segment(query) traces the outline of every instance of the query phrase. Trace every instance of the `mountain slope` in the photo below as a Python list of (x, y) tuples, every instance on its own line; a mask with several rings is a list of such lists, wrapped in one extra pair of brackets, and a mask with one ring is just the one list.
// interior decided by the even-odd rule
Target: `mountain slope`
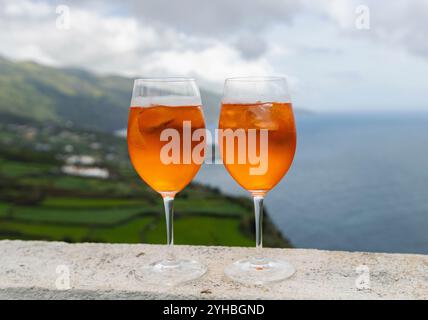
[[(73, 124), (79, 127), (104, 131), (110, 131), (124, 128), (127, 124), (128, 110), (132, 89), (133, 79), (117, 76), (100, 76), (78, 69), (48, 67), (32, 62), (13, 62), (0, 57), (0, 118), (15, 116), (25, 120)], [(205, 90), (200, 90), (204, 104), (204, 110), (209, 120), (215, 114), (211, 112), (219, 107), (220, 96)]]

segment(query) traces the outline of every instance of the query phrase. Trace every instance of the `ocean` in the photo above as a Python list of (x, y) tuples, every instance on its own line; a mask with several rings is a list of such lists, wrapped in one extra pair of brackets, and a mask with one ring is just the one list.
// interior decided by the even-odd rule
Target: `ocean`
[[(317, 114), (298, 114), (296, 115), (297, 135), (297, 149), (293, 165), (285, 177), (267, 196), (265, 201), (267, 210), (276, 225), (296, 248), (312, 248), (337, 250), (413, 253), (428, 253), (428, 113), (338, 114), (331, 113)], [(195, 180), (216, 187), (227, 193), (249, 195), (228, 174), (222, 165), (203, 165)]]

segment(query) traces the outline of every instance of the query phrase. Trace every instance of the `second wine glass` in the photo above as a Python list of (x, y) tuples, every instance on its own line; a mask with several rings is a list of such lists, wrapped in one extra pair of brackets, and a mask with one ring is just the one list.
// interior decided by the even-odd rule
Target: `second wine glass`
[(237, 261), (225, 268), (225, 272), (228, 277), (239, 282), (253, 284), (262, 284), (282, 280), (290, 276), (295, 272), (294, 267), (285, 260), (268, 258), (263, 255), (262, 248), (263, 202), (265, 195), (279, 182), (289, 169), (293, 160), (296, 146), (296, 133), (293, 112), (285, 78), (279, 77), (243, 77), (226, 79), (224, 89), (219, 124), (219, 145), (224, 165), (231, 176), (252, 195), (254, 203), (255, 217), (256, 251), (254, 257)]

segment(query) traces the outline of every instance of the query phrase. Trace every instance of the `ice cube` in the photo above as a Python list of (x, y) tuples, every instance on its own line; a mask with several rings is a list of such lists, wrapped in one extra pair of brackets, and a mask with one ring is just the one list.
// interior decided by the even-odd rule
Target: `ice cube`
[(127, 136), (128, 142), (129, 144), (134, 146), (140, 148), (144, 145), (145, 145), (145, 141), (139, 127), (139, 119), (140, 118), (136, 117), (129, 123), (128, 128)]
[(265, 104), (254, 105), (248, 108), (245, 115), (247, 127), (250, 128), (257, 129), (278, 130), (278, 124), (272, 116), (272, 103), (263, 103)]
[(244, 115), (235, 108), (228, 108), (230, 109), (222, 110), (221, 115), (221, 125), (225, 128), (229, 128), (234, 129), (241, 128), (245, 119)]
[(173, 112), (167, 107), (154, 107), (152, 108), (147, 108), (143, 110), (139, 115), (138, 119), (139, 129), (141, 133), (150, 133), (167, 128), (174, 120), (175, 116)]

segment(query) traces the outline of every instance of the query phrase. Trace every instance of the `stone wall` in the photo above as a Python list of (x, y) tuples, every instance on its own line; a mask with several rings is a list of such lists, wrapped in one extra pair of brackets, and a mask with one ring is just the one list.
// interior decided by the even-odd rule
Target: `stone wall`
[(206, 298), (211, 299), (428, 299), (428, 256), (413, 254), (387, 254), (379, 253), (326, 251), (307, 249), (265, 249), (265, 254), (274, 257), (287, 258), (298, 270), (291, 278), (277, 284), (266, 286), (244, 286), (228, 280), (223, 274), (224, 266), (236, 259), (251, 255), (254, 249), (250, 248), (195, 246), (176, 246), (176, 255), (183, 257), (192, 257), (206, 264), (210, 270), (201, 278), (181, 286), (171, 287), (135, 278), (135, 271), (147, 263), (161, 258), (166, 246), (153, 245), (95, 244), (69, 244), (58, 242), (26, 241), (0, 241), (0, 299), (202, 299)]

